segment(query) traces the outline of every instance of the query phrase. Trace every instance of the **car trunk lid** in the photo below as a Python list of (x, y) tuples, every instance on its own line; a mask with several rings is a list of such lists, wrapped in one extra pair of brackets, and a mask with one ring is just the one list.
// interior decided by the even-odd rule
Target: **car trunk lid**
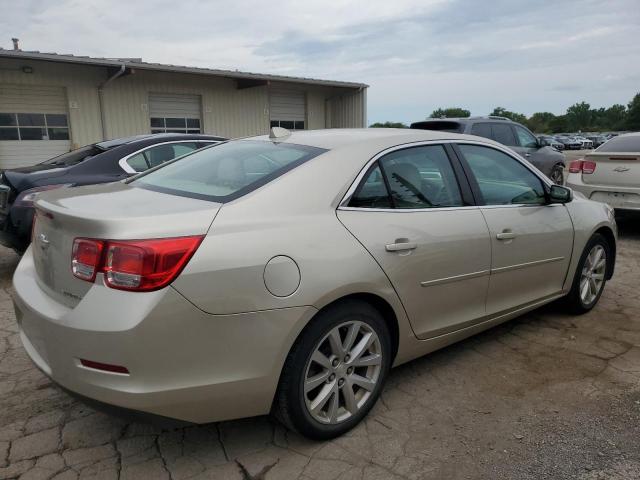
[(585, 184), (627, 187), (637, 187), (640, 179), (640, 152), (631, 153), (599, 152), (595, 151), (584, 156), (584, 162), (592, 162), (596, 163), (594, 172), (590, 174), (582, 173), (582, 179)]
[[(207, 232), (221, 205), (217, 203), (156, 192), (131, 186), (123, 183), (78, 187), (48, 192), (40, 196), (36, 202), (36, 218), (33, 234), (32, 251), (38, 282), (49, 295), (69, 307), (74, 307), (84, 296), (91, 287), (91, 283), (75, 277), (71, 270), (71, 260), (73, 241), (78, 237), (115, 240), (133, 240), (201, 235)], [(102, 275), (98, 275), (96, 282), (102, 281)]]

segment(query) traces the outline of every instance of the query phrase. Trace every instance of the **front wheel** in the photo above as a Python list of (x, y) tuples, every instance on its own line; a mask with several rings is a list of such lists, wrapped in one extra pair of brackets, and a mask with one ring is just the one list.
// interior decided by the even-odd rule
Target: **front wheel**
[(608, 263), (611, 258), (611, 248), (605, 237), (596, 233), (591, 238), (587, 244), (580, 259), (574, 278), (572, 288), (566, 299), (567, 306), (573, 313), (580, 314), (590, 311), (597, 303), (604, 289), (608, 268)]
[(360, 301), (348, 300), (334, 305), (319, 313), (305, 329), (294, 345), (285, 363), (281, 377), (274, 412), (287, 427), (313, 439), (329, 439), (343, 434), (359, 423), (374, 405), (383, 387), (391, 361), (391, 346), (389, 330), (381, 314), (369, 304)]

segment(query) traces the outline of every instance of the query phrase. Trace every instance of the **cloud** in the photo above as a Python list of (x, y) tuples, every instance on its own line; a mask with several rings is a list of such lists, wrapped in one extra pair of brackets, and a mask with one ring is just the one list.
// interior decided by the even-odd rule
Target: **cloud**
[(498, 105), (528, 114), (542, 110), (560, 113), (575, 101), (585, 100), (596, 106), (627, 102), (640, 87), (640, 11), (635, 0), (609, 0), (605, 6), (600, 0), (531, 1), (495, 0), (490, 2), (467, 0), (322, 1), (318, 0), (270, 2), (247, 0), (230, 2), (186, 0), (179, 3), (167, 0), (110, 1), (90, 0), (59, 0), (56, 4), (42, 0), (24, 0), (8, 4), (0, 18), (0, 31), (6, 32), (5, 47), (10, 47), (10, 36), (18, 36), (24, 49), (113, 57), (142, 57), (146, 61), (365, 82), (369, 84), (369, 121), (399, 120), (407, 122), (427, 116), (436, 107), (457, 105), (471, 109), (474, 114), (485, 114)]

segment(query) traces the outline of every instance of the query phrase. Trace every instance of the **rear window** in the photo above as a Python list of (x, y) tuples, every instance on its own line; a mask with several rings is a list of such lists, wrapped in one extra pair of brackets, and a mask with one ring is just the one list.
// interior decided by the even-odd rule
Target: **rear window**
[(464, 129), (464, 125), (459, 122), (454, 121), (442, 120), (435, 120), (437, 121), (432, 121), (416, 122), (411, 124), (410, 128), (415, 129), (432, 130), (441, 131), (445, 131), (453, 133), (461, 133)]
[(614, 137), (596, 149), (596, 152), (609, 152), (613, 153), (626, 152), (631, 152), (635, 153), (640, 152), (640, 135), (631, 135), (627, 136), (622, 136)]
[(100, 148), (95, 145), (89, 145), (58, 156), (40, 163), (46, 165), (65, 167), (73, 166), (105, 151), (106, 150)]
[(173, 162), (169, 162), (163, 167), (137, 177), (131, 181), (132, 185), (160, 192), (225, 203), (239, 197), (271, 181), (284, 173), (325, 152), (325, 149), (294, 144), (279, 144), (267, 141), (242, 140), (224, 143), (192, 153)]

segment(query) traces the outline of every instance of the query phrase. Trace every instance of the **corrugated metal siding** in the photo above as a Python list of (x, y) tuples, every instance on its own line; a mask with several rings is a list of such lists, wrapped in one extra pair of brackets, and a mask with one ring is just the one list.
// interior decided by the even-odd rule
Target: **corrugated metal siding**
[(306, 121), (306, 99), (305, 92), (291, 89), (271, 89), (269, 97), (270, 111), (270, 120), (302, 121)]
[(149, 117), (156, 117), (201, 118), (201, 99), (200, 95), (170, 94), (155, 94), (151, 93), (149, 96)]
[[(106, 77), (106, 69), (101, 67), (78, 66), (72, 66), (50, 62), (6, 59), (0, 59), (0, 84), (10, 84), (26, 86), (65, 87), (67, 97), (71, 140), (71, 147), (76, 148), (102, 139), (101, 126), (97, 87)], [(29, 66), (33, 68), (33, 72), (28, 74), (22, 71), (23, 66)]]
[(67, 106), (65, 90), (63, 87), (45, 86), (36, 85), (32, 86), (5, 84), (0, 84), (0, 112), (15, 113), (60, 113), (67, 114)]
[(22, 167), (36, 164), (69, 151), (70, 147), (70, 142), (65, 140), (46, 141), (36, 140), (30, 141), (8, 141), (0, 142), (0, 169), (4, 169)]
[(346, 93), (342, 95), (329, 99), (329, 107), (327, 125), (328, 128), (362, 128), (366, 127), (366, 88), (354, 93)]

